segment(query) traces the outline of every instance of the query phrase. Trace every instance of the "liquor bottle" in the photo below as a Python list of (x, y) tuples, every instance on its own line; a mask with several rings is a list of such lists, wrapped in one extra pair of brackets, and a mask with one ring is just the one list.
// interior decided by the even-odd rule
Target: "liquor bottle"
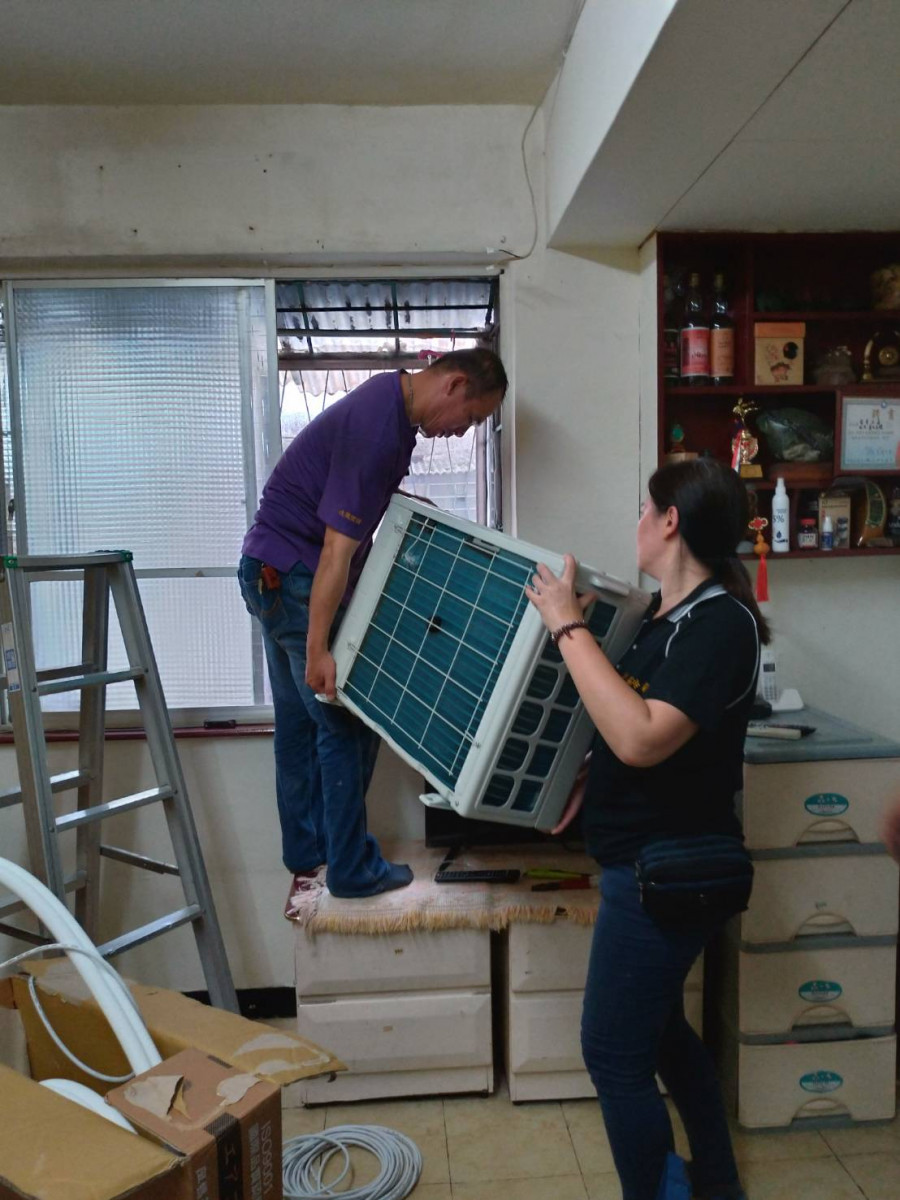
[(719, 273), (714, 276), (713, 294), (711, 303), (709, 365), (710, 382), (715, 385), (723, 385), (732, 383), (734, 378), (735, 339), (734, 324), (728, 313), (728, 302), (724, 289), (724, 276)]
[(676, 382), (680, 379), (679, 358), (679, 330), (675, 290), (668, 275), (663, 275), (663, 371), (664, 379), (669, 382)]
[(680, 380), (687, 385), (706, 385), (709, 380), (709, 323), (697, 273), (692, 273), (685, 293), (683, 318), (680, 333)]

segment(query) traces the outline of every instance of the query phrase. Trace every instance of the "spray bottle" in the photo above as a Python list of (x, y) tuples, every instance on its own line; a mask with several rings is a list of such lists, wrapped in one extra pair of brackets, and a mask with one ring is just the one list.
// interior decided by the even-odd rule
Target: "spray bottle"
[(790, 504), (783, 477), (778, 477), (776, 488), (772, 501), (772, 552), (781, 553), (787, 552), (790, 548), (789, 535), (789, 512)]

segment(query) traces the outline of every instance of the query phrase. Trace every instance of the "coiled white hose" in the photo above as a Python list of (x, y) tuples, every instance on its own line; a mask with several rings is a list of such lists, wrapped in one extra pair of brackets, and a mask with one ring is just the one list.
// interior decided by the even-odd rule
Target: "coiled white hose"
[(133, 1134), (140, 1136), (124, 1115), (110, 1105), (100, 1096), (85, 1085), (66, 1079), (49, 1079), (41, 1082), (42, 1086), (94, 1112), (101, 1117)]
[[(319, 1134), (305, 1135), (288, 1140), (283, 1147), (283, 1183), (285, 1200), (331, 1200), (338, 1193), (341, 1200), (402, 1200), (417, 1186), (422, 1170), (422, 1158), (418, 1147), (403, 1134), (382, 1126), (346, 1125), (331, 1128)], [(357, 1188), (335, 1191), (351, 1170), (349, 1150), (353, 1145), (371, 1152), (381, 1164), (381, 1172), (373, 1181)], [(323, 1178), (327, 1164), (337, 1154), (342, 1154), (344, 1167), (338, 1178), (325, 1185)]]
[(104, 962), (87, 936), (66, 907), (38, 880), (24, 869), (4, 858), (0, 858), (0, 884), (22, 899), (59, 943), (76, 947), (83, 952), (72, 956), (71, 961), (106, 1017), (134, 1073), (138, 1074), (159, 1063), (161, 1058), (134, 1004), (126, 986), (114, 969)]

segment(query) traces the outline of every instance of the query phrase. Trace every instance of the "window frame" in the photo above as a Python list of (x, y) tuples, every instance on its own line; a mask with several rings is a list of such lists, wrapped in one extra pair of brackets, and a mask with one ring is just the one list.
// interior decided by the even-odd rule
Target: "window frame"
[[(262, 419), (257, 427), (248, 390), (242, 408), (242, 437), (247, 528), (252, 523), (263, 485), (283, 452), (279, 396), (280, 357), (276, 305), (276, 284), (298, 279), (332, 282), (352, 282), (497, 277), (496, 312), (504, 310), (505, 279), (501, 268), (469, 267), (446, 268), (339, 269), (287, 270), (246, 276), (168, 275), (92, 276), (59, 278), (52, 272), (22, 278), (6, 275), (1, 282), (5, 328), (5, 353), (11, 429), (0, 430), (0, 434), (10, 433), (13, 476), (10, 487), (0, 454), (0, 487), (4, 488), (4, 510), (0, 518), (0, 553), (10, 553), (13, 543), (18, 553), (27, 554), (27, 498), (24, 482), (24, 462), (15, 330), (15, 292), (27, 289), (149, 288), (168, 287), (264, 287), (267, 363), (267, 386)], [(477, 471), (477, 519), (502, 530), (503, 499), (507, 498), (505, 464), (511, 461), (511, 448), (501, 432), (510, 421), (498, 412), (477, 430), (476, 454), (482, 463), (493, 453), (490, 482), (482, 468)], [(175, 728), (202, 728), (234, 722), (237, 726), (271, 725), (274, 715), (271, 703), (242, 706), (210, 706), (168, 709), (170, 720)], [(229, 577), (236, 574), (236, 566), (209, 568), (135, 568), (136, 578)], [(105, 710), (107, 729), (132, 728), (141, 721), (138, 707)], [(260, 684), (265, 670), (261, 636), (254, 623), (251, 627), (254, 695), (261, 694)], [(70, 730), (77, 726), (78, 711), (50, 712), (43, 715), (48, 730)], [(499, 352), (502, 336), (498, 321), (485, 345)], [(381, 364), (384, 370), (398, 369), (399, 364), (387, 358), (378, 363), (358, 360), (367, 370)], [(9, 729), (4, 690), (0, 707), (0, 730)], [(315, 357), (305, 358), (294, 369), (318, 370)], [(16, 500), (13, 517), (6, 510), (5, 495)], [(350, 370), (350, 359), (339, 363)]]

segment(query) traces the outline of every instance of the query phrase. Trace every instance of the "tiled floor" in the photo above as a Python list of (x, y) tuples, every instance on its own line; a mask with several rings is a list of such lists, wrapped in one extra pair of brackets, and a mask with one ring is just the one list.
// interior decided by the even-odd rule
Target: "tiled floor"
[[(382, 1124), (406, 1134), (418, 1145), (425, 1161), (421, 1181), (413, 1193), (417, 1200), (620, 1200), (621, 1195), (597, 1104), (591, 1100), (512, 1104), (503, 1082), (493, 1096), (375, 1102), (284, 1110), (284, 1138), (345, 1124)], [(820, 1132), (769, 1134), (735, 1134), (735, 1148), (749, 1200), (896, 1200), (900, 1197), (900, 1120), (884, 1126)], [(375, 1175), (374, 1159), (353, 1151), (357, 1185)], [(685, 1153), (684, 1138), (676, 1120), (677, 1149)]]

